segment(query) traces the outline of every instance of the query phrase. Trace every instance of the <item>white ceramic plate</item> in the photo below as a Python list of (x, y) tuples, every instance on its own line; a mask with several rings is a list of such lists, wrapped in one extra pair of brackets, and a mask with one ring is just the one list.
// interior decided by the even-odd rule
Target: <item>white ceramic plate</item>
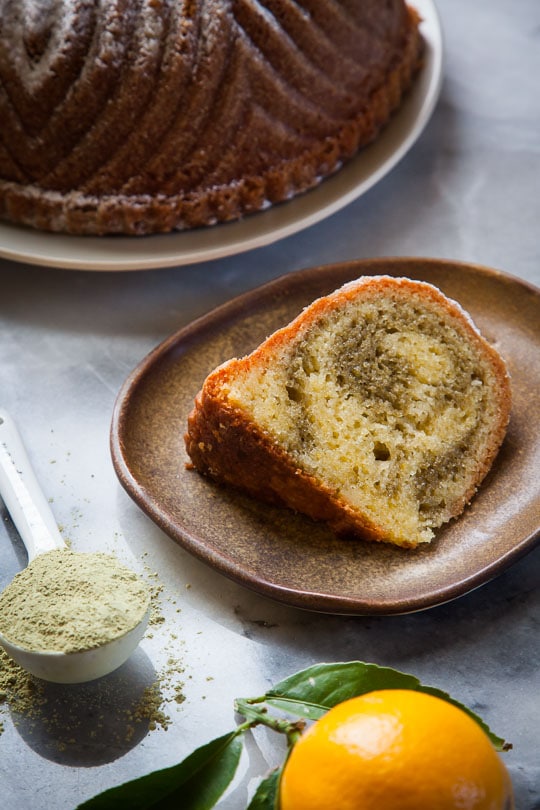
[(363, 194), (391, 170), (413, 145), (427, 124), (437, 101), (441, 87), (443, 50), (441, 26), (433, 0), (414, 0), (414, 5), (422, 17), (421, 29), (426, 44), (425, 65), (413, 89), (396, 115), (374, 143), (363, 150), (337, 174), (327, 179), (317, 188), (291, 201), (233, 223), (189, 231), (143, 237), (106, 236), (102, 237), (66, 235), (42, 232), (0, 222), (0, 257), (45, 266), (90, 270), (132, 270), (185, 265), (224, 257), (269, 244), (310, 226), (336, 212)]

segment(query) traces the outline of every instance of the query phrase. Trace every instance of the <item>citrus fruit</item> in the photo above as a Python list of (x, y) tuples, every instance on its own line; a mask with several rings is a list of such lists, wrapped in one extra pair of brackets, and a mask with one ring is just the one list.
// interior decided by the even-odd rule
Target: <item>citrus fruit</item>
[(375, 691), (343, 702), (331, 709), (302, 735), (294, 746), (284, 767), (280, 785), (280, 810), (513, 810), (511, 782), (506, 769), (488, 737), (477, 723), (465, 712), (449, 702), (422, 692), (395, 689)]

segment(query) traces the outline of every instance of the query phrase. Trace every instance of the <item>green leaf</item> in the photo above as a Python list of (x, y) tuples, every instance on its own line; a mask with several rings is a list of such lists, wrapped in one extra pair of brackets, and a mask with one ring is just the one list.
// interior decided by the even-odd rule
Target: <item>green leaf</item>
[(317, 719), (334, 706), (350, 698), (375, 690), (393, 688), (415, 689), (419, 683), (417, 678), (392, 669), (358, 661), (343, 663), (326, 663), (315, 665), (290, 676), (273, 687), (266, 693), (265, 700), (272, 705), (299, 716), (309, 719)]
[(184, 810), (208, 810), (214, 806), (234, 777), (242, 753), (243, 741), (237, 729), (198, 748), (179, 764), (147, 775), (106, 791), (80, 805), (76, 810), (170, 810), (174, 807)]
[(434, 695), (451, 703), (464, 711), (480, 725), (498, 751), (508, 747), (504, 740), (493, 733), (480, 717), (443, 691), (433, 687), (425, 686), (414, 676), (389, 668), (357, 661), (342, 663), (324, 663), (312, 666), (293, 675), (278, 683), (267, 692), (264, 699), (270, 705), (294, 715), (315, 721), (331, 708), (344, 700), (376, 690), (387, 689), (409, 689)]
[(282, 769), (278, 768), (271, 772), (266, 778), (262, 780), (247, 809), (248, 810), (277, 810), (278, 806), (278, 795), (279, 783)]

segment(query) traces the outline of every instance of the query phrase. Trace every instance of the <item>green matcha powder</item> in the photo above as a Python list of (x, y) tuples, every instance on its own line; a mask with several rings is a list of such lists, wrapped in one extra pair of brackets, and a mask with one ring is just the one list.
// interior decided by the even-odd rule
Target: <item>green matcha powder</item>
[(150, 590), (136, 573), (119, 563), (114, 556), (103, 553), (80, 553), (69, 550), (54, 550), (38, 556), (24, 570), (20, 572), (0, 595), (0, 631), (8, 641), (20, 647), (38, 651), (72, 653), (95, 648), (119, 638), (134, 627), (144, 616), (150, 604)]

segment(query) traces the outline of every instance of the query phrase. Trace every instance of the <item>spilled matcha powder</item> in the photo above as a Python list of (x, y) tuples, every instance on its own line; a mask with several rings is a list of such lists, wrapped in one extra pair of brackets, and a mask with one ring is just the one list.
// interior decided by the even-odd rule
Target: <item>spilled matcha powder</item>
[(80, 553), (65, 549), (50, 551), (35, 558), (24, 570), (20, 572), (0, 595), (0, 631), (9, 642), (27, 649), (73, 653), (98, 647), (122, 636), (131, 629), (144, 617), (150, 602), (150, 590), (136, 573), (121, 564), (114, 556), (103, 553)]

